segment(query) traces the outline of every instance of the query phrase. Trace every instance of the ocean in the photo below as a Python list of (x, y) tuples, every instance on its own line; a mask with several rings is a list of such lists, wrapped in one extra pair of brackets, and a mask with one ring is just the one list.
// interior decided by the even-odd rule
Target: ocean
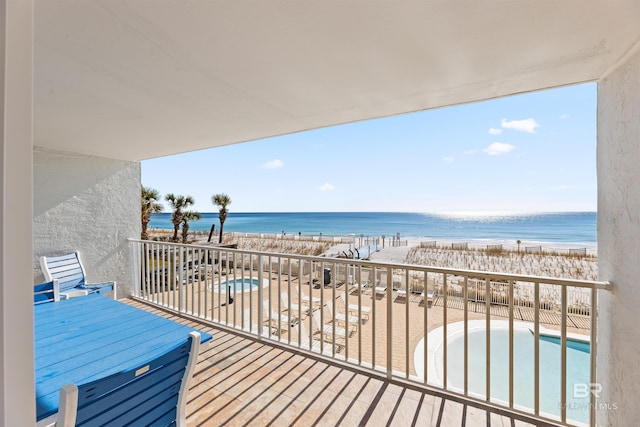
[[(224, 232), (263, 233), (279, 233), (311, 235), (361, 236), (395, 236), (399, 233), (402, 239), (417, 239), (427, 241), (459, 241), (479, 244), (492, 242), (513, 245), (518, 239), (527, 244), (540, 244), (550, 246), (589, 248), (593, 249), (597, 248), (596, 212), (527, 213), (523, 214), (444, 214), (355, 212), (289, 213), (242, 213), (230, 212), (224, 226)], [(202, 213), (202, 219), (190, 223), (190, 229), (208, 231), (213, 223), (219, 229), (218, 212)], [(162, 213), (151, 216), (150, 228), (173, 229), (170, 220), (171, 213)]]

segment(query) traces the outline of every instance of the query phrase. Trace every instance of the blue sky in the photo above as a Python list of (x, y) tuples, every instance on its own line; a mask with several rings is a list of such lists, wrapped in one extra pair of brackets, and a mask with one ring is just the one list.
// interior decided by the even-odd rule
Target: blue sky
[(355, 211), (424, 212), (513, 212), (596, 211), (596, 85), (591, 83), (404, 115), (349, 124), (150, 160), (142, 161), (142, 184), (157, 189), (163, 197), (168, 193), (192, 195), (196, 201), (195, 210), (206, 212), (218, 210), (210, 201), (213, 194), (224, 192), (231, 197), (230, 211), (241, 212)]

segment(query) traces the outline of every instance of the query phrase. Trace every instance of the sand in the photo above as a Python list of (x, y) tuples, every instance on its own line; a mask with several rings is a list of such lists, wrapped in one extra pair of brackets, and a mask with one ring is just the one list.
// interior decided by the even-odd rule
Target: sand
[[(439, 247), (420, 248), (420, 241), (403, 241), (407, 246), (386, 247), (372, 254), (369, 259), (376, 262), (406, 264), (519, 274), (583, 280), (598, 280), (597, 255), (570, 255), (568, 249), (561, 253), (556, 251), (539, 253), (527, 253), (512, 248), (498, 251), (488, 251), (480, 248), (452, 249), (450, 244), (444, 243)], [(352, 244), (327, 241), (300, 241), (291, 236), (287, 238), (260, 237), (240, 237), (225, 233), (224, 244), (237, 244), (240, 250), (329, 257), (342, 257), (353, 248)], [(165, 238), (171, 234), (171, 230), (151, 230), (151, 236)], [(198, 244), (207, 243), (205, 233), (200, 233), (189, 243)]]

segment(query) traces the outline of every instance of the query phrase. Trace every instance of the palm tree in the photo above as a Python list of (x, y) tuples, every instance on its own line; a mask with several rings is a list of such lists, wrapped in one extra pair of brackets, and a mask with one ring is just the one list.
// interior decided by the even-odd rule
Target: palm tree
[(141, 223), (142, 225), (141, 240), (148, 240), (149, 236), (147, 230), (152, 214), (161, 212), (163, 210), (163, 206), (157, 201), (161, 198), (159, 192), (153, 188), (142, 186), (141, 191)]
[(222, 243), (223, 235), (223, 225), (226, 220), (228, 212), (227, 206), (231, 203), (231, 199), (226, 193), (220, 193), (212, 196), (212, 203), (218, 206), (219, 210), (220, 230), (219, 243)]
[(187, 244), (189, 225), (189, 221), (193, 220), (197, 220), (201, 219), (201, 213), (194, 211), (184, 211), (182, 218), (182, 243)]
[(178, 231), (183, 221), (184, 210), (195, 203), (192, 196), (175, 195), (172, 193), (166, 195), (165, 199), (169, 202), (173, 211), (171, 218), (171, 222), (173, 223), (174, 227), (174, 233), (172, 239), (173, 242), (178, 242)]

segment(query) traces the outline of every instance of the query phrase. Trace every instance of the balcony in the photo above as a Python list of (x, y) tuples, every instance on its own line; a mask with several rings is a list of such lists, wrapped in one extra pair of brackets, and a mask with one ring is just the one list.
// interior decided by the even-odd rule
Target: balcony
[[(139, 265), (136, 304), (149, 304), (171, 315), (178, 315), (215, 328), (213, 345), (200, 362), (190, 399), (190, 419), (197, 425), (215, 419), (234, 423), (353, 424), (375, 423), (469, 425), (519, 421), (565, 425), (594, 424), (595, 395), (584, 392), (583, 385), (596, 383), (596, 316), (598, 290), (607, 290), (606, 283), (316, 257), (262, 253), (222, 248), (131, 240), (135, 265)], [(579, 381), (572, 377), (577, 356), (583, 365)]]

